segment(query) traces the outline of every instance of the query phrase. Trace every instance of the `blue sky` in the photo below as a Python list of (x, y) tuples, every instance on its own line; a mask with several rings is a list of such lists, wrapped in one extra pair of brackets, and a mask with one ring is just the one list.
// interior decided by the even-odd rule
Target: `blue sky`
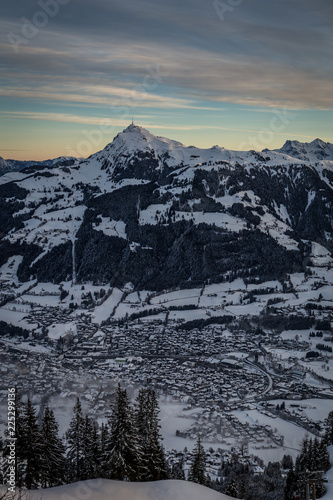
[(102, 148), (133, 120), (157, 135), (163, 135), (190, 145), (210, 147), (216, 144), (232, 149), (251, 149), (278, 148), (288, 139), (310, 142), (317, 137), (333, 143), (333, 63), (333, 3), (329, 0), (163, 0), (15, 0), (1, 0), (0, 75), (0, 155), (5, 158), (30, 159), (44, 159), (69, 154), (86, 156)]

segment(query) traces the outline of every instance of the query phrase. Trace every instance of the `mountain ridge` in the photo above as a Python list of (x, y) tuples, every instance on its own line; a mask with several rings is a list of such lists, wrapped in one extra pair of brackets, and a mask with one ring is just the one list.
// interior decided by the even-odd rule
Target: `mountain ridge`
[(281, 149), (275, 149), (274, 151), (288, 154), (298, 159), (307, 161), (326, 160), (333, 161), (333, 144), (323, 141), (318, 138), (309, 143), (303, 143), (296, 140), (287, 140)]
[(160, 289), (177, 286), (186, 287), (240, 277), (249, 280), (281, 279), (287, 272), (304, 271), (311, 260), (312, 243), (322, 245), (329, 254), (333, 249), (332, 211), (333, 203), (333, 161), (306, 161), (292, 157), (280, 151), (237, 152), (218, 147), (203, 149), (183, 145), (178, 142), (156, 136), (132, 123), (102, 150), (81, 161), (69, 165), (46, 168), (32, 166), (20, 172), (8, 173), (0, 178), (0, 191), (3, 201), (0, 217), (2, 238), (0, 242), (2, 253), (1, 266), (14, 254), (23, 257), (17, 271), (19, 280), (27, 281), (34, 275), (40, 280), (61, 282), (70, 279), (111, 282), (121, 287), (130, 282), (137, 288)]
[(23, 160), (5, 159), (0, 156), (0, 176), (7, 172), (18, 171), (28, 168), (32, 166), (41, 166), (52, 167), (56, 165), (67, 165), (72, 164), (83, 159), (67, 156), (61, 156), (53, 159), (49, 159), (40, 161), (30, 160)]

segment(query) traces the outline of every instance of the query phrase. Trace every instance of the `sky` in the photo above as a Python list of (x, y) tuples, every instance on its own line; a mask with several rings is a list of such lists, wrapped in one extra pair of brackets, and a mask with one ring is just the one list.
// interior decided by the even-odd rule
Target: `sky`
[(177, 140), (185, 144), (206, 148), (217, 145), (236, 150), (257, 150), (279, 148), (288, 139), (310, 142), (318, 137), (327, 142), (333, 142), (333, 0), (20, 0), (2, 0), (0, 8), (0, 155), (4, 158), (41, 160), (66, 155), (86, 157), (102, 148), (133, 121), (155, 134)]

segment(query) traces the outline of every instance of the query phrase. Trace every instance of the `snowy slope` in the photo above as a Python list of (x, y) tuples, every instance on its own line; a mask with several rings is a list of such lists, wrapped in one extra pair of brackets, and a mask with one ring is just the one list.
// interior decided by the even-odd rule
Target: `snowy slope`
[(57, 500), (60, 498), (83, 498), (91, 500), (194, 500), (226, 500), (231, 498), (200, 485), (184, 481), (174, 480), (168, 480), (144, 483), (135, 483), (121, 482), (104, 479), (95, 479), (49, 489), (38, 491), (38, 498), (45, 500)]
[[(11, 257), (21, 255), (23, 243), (28, 244), (34, 256), (29, 262), (24, 258), (20, 269), (25, 268), (25, 281), (35, 274), (40, 281), (69, 280), (75, 266), (79, 282), (98, 279), (104, 283), (111, 280), (117, 268), (122, 265), (120, 286), (136, 277), (142, 287), (151, 286), (151, 276), (166, 267), (168, 276), (183, 268), (180, 259), (199, 261), (180, 275), (177, 283), (166, 283), (167, 288), (195, 278), (201, 282), (213, 277), (214, 270), (210, 262), (213, 255), (217, 272), (216, 279), (230, 271), (235, 272), (235, 260), (243, 261), (239, 254), (243, 244), (253, 252), (253, 257), (244, 262), (244, 272), (253, 276), (262, 261), (256, 262), (255, 239), (260, 247), (267, 244), (263, 257), (271, 252), (279, 263), (286, 262), (286, 251), (302, 252), (305, 243), (308, 247), (306, 257), (312, 258), (310, 251), (311, 245), (319, 244), (323, 247), (321, 265), (327, 265), (333, 246), (332, 218), (333, 196), (332, 161), (304, 160), (299, 151), (307, 151), (314, 159), (317, 150), (330, 150), (331, 145), (318, 140), (309, 145), (289, 141), (281, 150), (260, 152), (250, 151), (233, 151), (217, 146), (207, 149), (185, 146), (177, 141), (155, 136), (144, 128), (131, 124), (103, 149), (85, 160), (64, 166), (57, 164), (51, 168), (31, 167), (20, 172), (9, 172), (0, 177), (0, 189), (6, 204), (2, 219), (5, 251)], [(163, 254), (162, 236), (173, 255), (152, 261), (160, 250)], [(262, 272), (266, 279), (277, 279), (278, 275), (271, 272), (268, 256), (266, 268)], [(198, 256), (191, 228), (195, 228), (202, 257)], [(147, 261), (157, 270), (146, 277)], [(227, 237), (231, 243), (226, 249), (230, 256), (221, 249)], [(183, 237), (188, 233), (190, 240), (184, 245)], [(105, 267), (105, 255), (110, 259)], [(182, 224), (183, 234), (178, 231)]]
[[(293, 148), (288, 149), (284, 147), (279, 150), (265, 150), (265, 154), (253, 151), (239, 151), (229, 150), (219, 146), (213, 146), (212, 148), (204, 149), (193, 146), (185, 146), (181, 143), (177, 141), (153, 135), (147, 130), (139, 126), (131, 124), (101, 151), (94, 154), (83, 163), (93, 166), (97, 162), (101, 163), (109, 161), (113, 163), (113, 165), (121, 160), (125, 165), (132, 159), (137, 158), (138, 153), (151, 153), (158, 162), (158, 168), (161, 168), (164, 162), (168, 167), (179, 169), (185, 167), (200, 166), (207, 163), (214, 163), (218, 161), (255, 163), (262, 162), (271, 165), (281, 165), (287, 163), (301, 163), (305, 158), (296, 155)], [(332, 158), (323, 157), (322, 159), (333, 159), (333, 146), (327, 143), (332, 149)], [(318, 160), (318, 157), (310, 157), (308, 161)], [(292, 141), (293, 144), (298, 141)], [(301, 147), (302, 143), (298, 143)]]

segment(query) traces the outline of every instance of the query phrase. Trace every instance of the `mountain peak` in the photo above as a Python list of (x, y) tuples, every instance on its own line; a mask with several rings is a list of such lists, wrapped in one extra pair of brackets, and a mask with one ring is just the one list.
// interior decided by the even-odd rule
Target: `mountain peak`
[(123, 131), (124, 132), (130, 132), (144, 130), (143, 127), (136, 125), (132, 122), (131, 124), (126, 127)]
[(309, 143), (307, 142), (301, 142), (297, 140), (287, 140), (281, 149), (277, 149), (273, 151), (284, 153), (288, 155), (305, 161), (328, 160), (333, 160), (333, 146), (331, 143), (325, 142), (318, 138)]
[(170, 150), (178, 149), (180, 147), (184, 147), (182, 143), (162, 137), (156, 136), (146, 129), (140, 126), (136, 125), (133, 122), (128, 126), (114, 138), (113, 142), (108, 145), (107, 150), (111, 147), (113, 151), (123, 151), (125, 150), (129, 153), (133, 153), (137, 151), (145, 152), (150, 151), (154, 151), (158, 154), (162, 154)]

